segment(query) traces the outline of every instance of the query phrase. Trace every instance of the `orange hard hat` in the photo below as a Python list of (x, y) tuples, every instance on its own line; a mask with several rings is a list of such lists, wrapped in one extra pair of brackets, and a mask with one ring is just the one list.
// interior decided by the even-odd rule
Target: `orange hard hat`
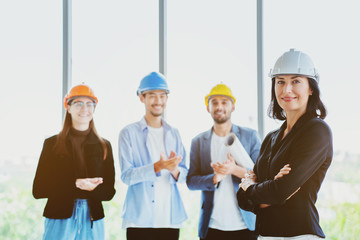
[(95, 95), (93, 90), (88, 86), (83, 83), (82, 84), (75, 86), (74, 86), (64, 98), (64, 106), (66, 110), (68, 105), (68, 104), (70, 100), (71, 100), (75, 97), (88, 97), (92, 99), (97, 103), (98, 103), (98, 100)]

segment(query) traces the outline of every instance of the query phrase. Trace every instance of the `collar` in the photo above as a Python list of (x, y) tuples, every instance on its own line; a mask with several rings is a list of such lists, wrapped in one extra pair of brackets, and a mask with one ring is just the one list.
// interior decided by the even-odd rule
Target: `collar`
[(284, 122), (279, 129), (275, 131), (273, 136), (271, 142), (273, 146), (278, 143), (282, 141), (282, 140), (291, 136), (300, 128), (307, 122), (311, 119), (315, 117), (310, 114), (303, 114), (296, 122), (294, 125), (284, 138), (282, 137), (283, 135), (283, 133), (287, 126), (287, 121)]
[(85, 137), (85, 139), (90, 132), (91, 130), (91, 128), (88, 128), (88, 129), (84, 131), (77, 130), (74, 128), (72, 126), (69, 132), (69, 136), (70, 135), (77, 137)]
[[(294, 131), (298, 129), (302, 126), (309, 120), (315, 117), (311, 116), (313, 115), (307, 114), (306, 113), (304, 114), (296, 121), (294, 125), (291, 129), (289, 133)], [(287, 125), (287, 121), (286, 121), (281, 125), (280, 130), (279, 132), (283, 132), (286, 129)]]
[[(146, 129), (147, 131), (148, 127), (147, 123), (145, 117), (145, 115), (139, 122), (141, 130), (144, 131)], [(161, 122), (162, 126), (164, 129), (165, 130), (170, 128), (170, 126), (162, 117)]]
[[(99, 140), (95, 134), (92, 130), (90, 130), (89, 134), (88, 134), (84, 143), (85, 144), (95, 144), (99, 143)], [(67, 141), (69, 141), (69, 135), (71, 134), (68, 134), (67, 137)]]
[[(214, 127), (212, 125), (212, 128), (210, 130), (206, 131), (203, 137), (205, 138), (203, 139), (208, 139), (212, 136), (213, 130)], [(237, 128), (233, 123), (232, 125), (231, 132), (236, 134)]]

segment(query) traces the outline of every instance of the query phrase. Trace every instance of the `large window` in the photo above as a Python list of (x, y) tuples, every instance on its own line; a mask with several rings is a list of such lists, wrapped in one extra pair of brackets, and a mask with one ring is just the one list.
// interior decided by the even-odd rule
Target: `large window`
[(1, 118), (0, 130), (1, 134), (0, 143), (0, 204), (1, 208), (0, 239), (39, 239), (42, 231), (41, 225), (43, 202), (35, 202), (31, 195), (32, 182), (42, 145), (45, 138), (57, 133), (61, 127), (61, 111), (62, 103), (61, 99), (62, 79), (62, 34), (61, 1), (36, 0), (32, 1), (18, 0), (2, 2), (0, 9), (1, 35), (0, 42), (0, 80), (1, 84), (0, 91)]
[[(265, 73), (269, 72), (280, 55), (291, 48), (295, 48), (310, 55), (320, 75), (320, 80), (319, 84), (323, 101), (328, 109), (328, 115), (325, 121), (330, 125), (333, 134), (334, 158), (320, 191), (317, 205), (319, 209), (321, 224), (327, 237), (331, 239), (355, 239), (359, 231), (349, 226), (351, 222), (358, 222), (354, 214), (359, 208), (359, 183), (358, 170), (360, 166), (359, 157), (358, 137), (360, 133), (358, 103), (357, 97), (360, 84), (357, 70), (360, 66), (360, 61), (358, 57), (360, 53), (360, 36), (357, 25), (360, 21), (360, 17), (357, 11), (360, 7), (359, 2), (354, 0), (338, 1), (313, 1), (309, 0), (299, 1), (277, 0), (273, 1), (264, 1), (264, 61)], [(266, 132), (278, 127), (280, 123), (266, 117)], [(270, 78), (266, 77), (265, 82), (266, 107), (270, 101)]]
[(118, 135), (121, 129), (132, 122), (139, 121), (144, 114), (144, 106), (136, 95), (136, 91), (142, 78), (150, 72), (159, 70), (158, 57), (158, 1), (118, 1), (114, 0), (98, 1), (80, 0), (82, 1), (73, 1), (73, 78), (73, 85), (85, 82), (93, 88), (99, 100), (95, 115), (95, 124), (100, 135), (108, 139), (112, 145), (115, 164), (117, 193), (111, 203), (104, 203), (105, 208), (110, 207), (106, 212), (107, 217), (105, 219), (107, 230), (106, 234), (108, 239), (125, 239), (124, 232), (121, 228), (121, 212), (126, 193), (127, 186), (120, 181), (120, 171), (118, 159)]
[[(166, 119), (180, 131), (187, 153), (187, 162), (189, 163), (189, 156), (191, 139), (200, 133), (211, 129), (213, 121), (205, 106), (205, 97), (216, 84), (222, 82), (231, 88), (232, 92), (236, 99), (235, 110), (232, 114), (232, 120), (234, 124), (250, 127), (257, 128), (256, 63), (256, 1), (229, 1), (223, 2), (203, 0), (199, 1), (188, 1), (168, 1), (168, 51), (167, 74), (170, 90), (168, 105), (166, 113)], [(197, 227), (200, 209), (200, 191), (189, 191), (185, 185), (180, 187), (189, 218), (185, 223), (181, 235), (181, 239), (197, 239)]]
[[(0, 49), (0, 98), (1, 102), (0, 177), (0, 216), (6, 221), (0, 221), (0, 239), (40, 239), (43, 231), (42, 211), (46, 200), (35, 201), (31, 195), (32, 182), (44, 139), (60, 131), (62, 120), (62, 1), (36, 0), (32, 1), (17, 0), (1, 2), (0, 13), (1, 28)], [(358, 174), (360, 154), (357, 137), (360, 133), (357, 95), (360, 83), (357, 71), (360, 67), (360, 35), (358, 30), (360, 1), (354, 0), (332, 1), (324, 0), (274, 0), (264, 1), (264, 105), (266, 111), (270, 101), (270, 79), (267, 75), (278, 57), (292, 47), (310, 54), (320, 74), (320, 87), (323, 100), (328, 110), (326, 121), (333, 130), (334, 159), (319, 195), (318, 205), (322, 224), (328, 239), (357, 239), (359, 220), (354, 217), (359, 210), (359, 178)], [(212, 126), (212, 119), (205, 107), (204, 98), (216, 84), (222, 82), (230, 87), (237, 100), (232, 120), (235, 124), (257, 129), (256, 1), (217, 0), (177, 1), (167, 1), (167, 75), (170, 92), (168, 106), (165, 115), (167, 121), (179, 130), (189, 158), (191, 139)], [(141, 79), (150, 72), (159, 70), (159, 1), (72, 0), (72, 86), (84, 82), (92, 87), (99, 100), (95, 115), (95, 121), (99, 134), (111, 141), (115, 161), (117, 193), (112, 201), (105, 203), (107, 239), (125, 239), (124, 231), (121, 227), (121, 210), (127, 188), (120, 180), (117, 145), (119, 131), (128, 124), (139, 120), (144, 114), (144, 107), (135, 94)], [(196, 239), (200, 204), (199, 191), (189, 191), (184, 183), (181, 190), (189, 218), (181, 231), (181, 239)], [(272, 120), (265, 114), (265, 134), (279, 126), (281, 122)]]
[(233, 123), (257, 129), (256, 62), (256, 1), (228, 1), (224, 2), (201, 0), (203, 1), (168, 1), (168, 78), (171, 89), (167, 113), (167, 117), (172, 124), (179, 128), (184, 140), (189, 148), (191, 139), (201, 132), (210, 129), (212, 125), (212, 119), (206, 108), (204, 98), (216, 84), (222, 82), (230, 87), (236, 99), (236, 108), (232, 115)]
[[(334, 139), (334, 147), (336, 151), (347, 151), (359, 153), (358, 144), (354, 137), (360, 135), (360, 128), (358, 124), (360, 115), (356, 109), (359, 82), (356, 71), (360, 65), (359, 57), (360, 51), (360, 35), (356, 25), (360, 20), (360, 16), (356, 13), (359, 6), (358, 2), (353, 0), (341, 1), (319, 1), (315, 4), (312, 0), (298, 1), (274, 0), (276, 1), (264, 1), (264, 40), (265, 57), (264, 61), (265, 71), (267, 73), (281, 54), (291, 48), (296, 48), (310, 55), (320, 74), (320, 88), (323, 100), (328, 110), (328, 116), (326, 120), (333, 129)], [(270, 79), (266, 76), (265, 83), (269, 85), (264, 88), (267, 98), (266, 103), (270, 102)], [(271, 120), (267, 119), (267, 131), (271, 129)]]
[(73, 59), (73, 85), (86, 82), (93, 88), (99, 99), (99, 104), (96, 110), (95, 120), (99, 133), (110, 139), (116, 152), (118, 134), (120, 129), (131, 122), (138, 121), (143, 115), (144, 109), (136, 94), (141, 78), (152, 71), (158, 71), (158, 1), (133, 1), (128, 2), (112, 0), (100, 1), (93, 1), (83, 0), (81, 1), (73, 1)]
[[(61, 56), (61, 30), (62, 26), (60, 4), (51, 4), (46, 1), (37, 0), (32, 2), (24, 1), (10, 2), (1, 7), (0, 14), (0, 20), (2, 24), (2, 36), (0, 42), (0, 51), (1, 107), (2, 113), (1, 122), (2, 136), (0, 141), (1, 149), (0, 158), (14, 157), (20, 160), (24, 155), (31, 156), (38, 155), (44, 137), (55, 133), (61, 125), (61, 70), (62, 65)], [(22, 5), (21, 9), (18, 4)]]

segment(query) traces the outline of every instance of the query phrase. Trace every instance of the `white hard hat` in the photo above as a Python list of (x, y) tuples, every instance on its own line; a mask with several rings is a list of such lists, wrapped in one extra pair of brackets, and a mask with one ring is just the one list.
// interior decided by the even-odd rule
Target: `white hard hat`
[(319, 75), (310, 57), (306, 54), (300, 51), (295, 51), (295, 49), (291, 49), (286, 52), (281, 56), (278, 59), (275, 64), (273, 69), (271, 69), (269, 75), (271, 78), (275, 77), (279, 75), (300, 75), (308, 77), (313, 79), (319, 83)]

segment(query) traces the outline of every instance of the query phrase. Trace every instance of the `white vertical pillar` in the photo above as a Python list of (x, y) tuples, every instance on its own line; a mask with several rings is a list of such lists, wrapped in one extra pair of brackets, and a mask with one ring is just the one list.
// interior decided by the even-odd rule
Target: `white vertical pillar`
[[(159, 0), (159, 72), (166, 76), (167, 72), (167, 21), (167, 4), (166, 0)], [(165, 119), (166, 117), (165, 113), (166, 109), (161, 116)]]
[[(63, 85), (62, 98), (63, 100), (65, 96), (71, 87), (71, 82), (72, 70), (71, 65), (72, 65), (71, 61), (72, 55), (72, 40), (71, 42), (72, 33), (71, 28), (72, 30), (72, 1), (70, 0), (63, 0)], [(63, 101), (61, 101), (62, 107), (62, 117), (64, 118), (66, 112), (63, 106)]]
[(159, 0), (159, 70), (165, 77), (167, 73), (167, 1), (165, 0)]
[(264, 137), (264, 94), (263, 87), (264, 89), (263, 82), (263, 0), (257, 0), (257, 86), (258, 108), (258, 132), (260, 136), (261, 139), (265, 138)]

